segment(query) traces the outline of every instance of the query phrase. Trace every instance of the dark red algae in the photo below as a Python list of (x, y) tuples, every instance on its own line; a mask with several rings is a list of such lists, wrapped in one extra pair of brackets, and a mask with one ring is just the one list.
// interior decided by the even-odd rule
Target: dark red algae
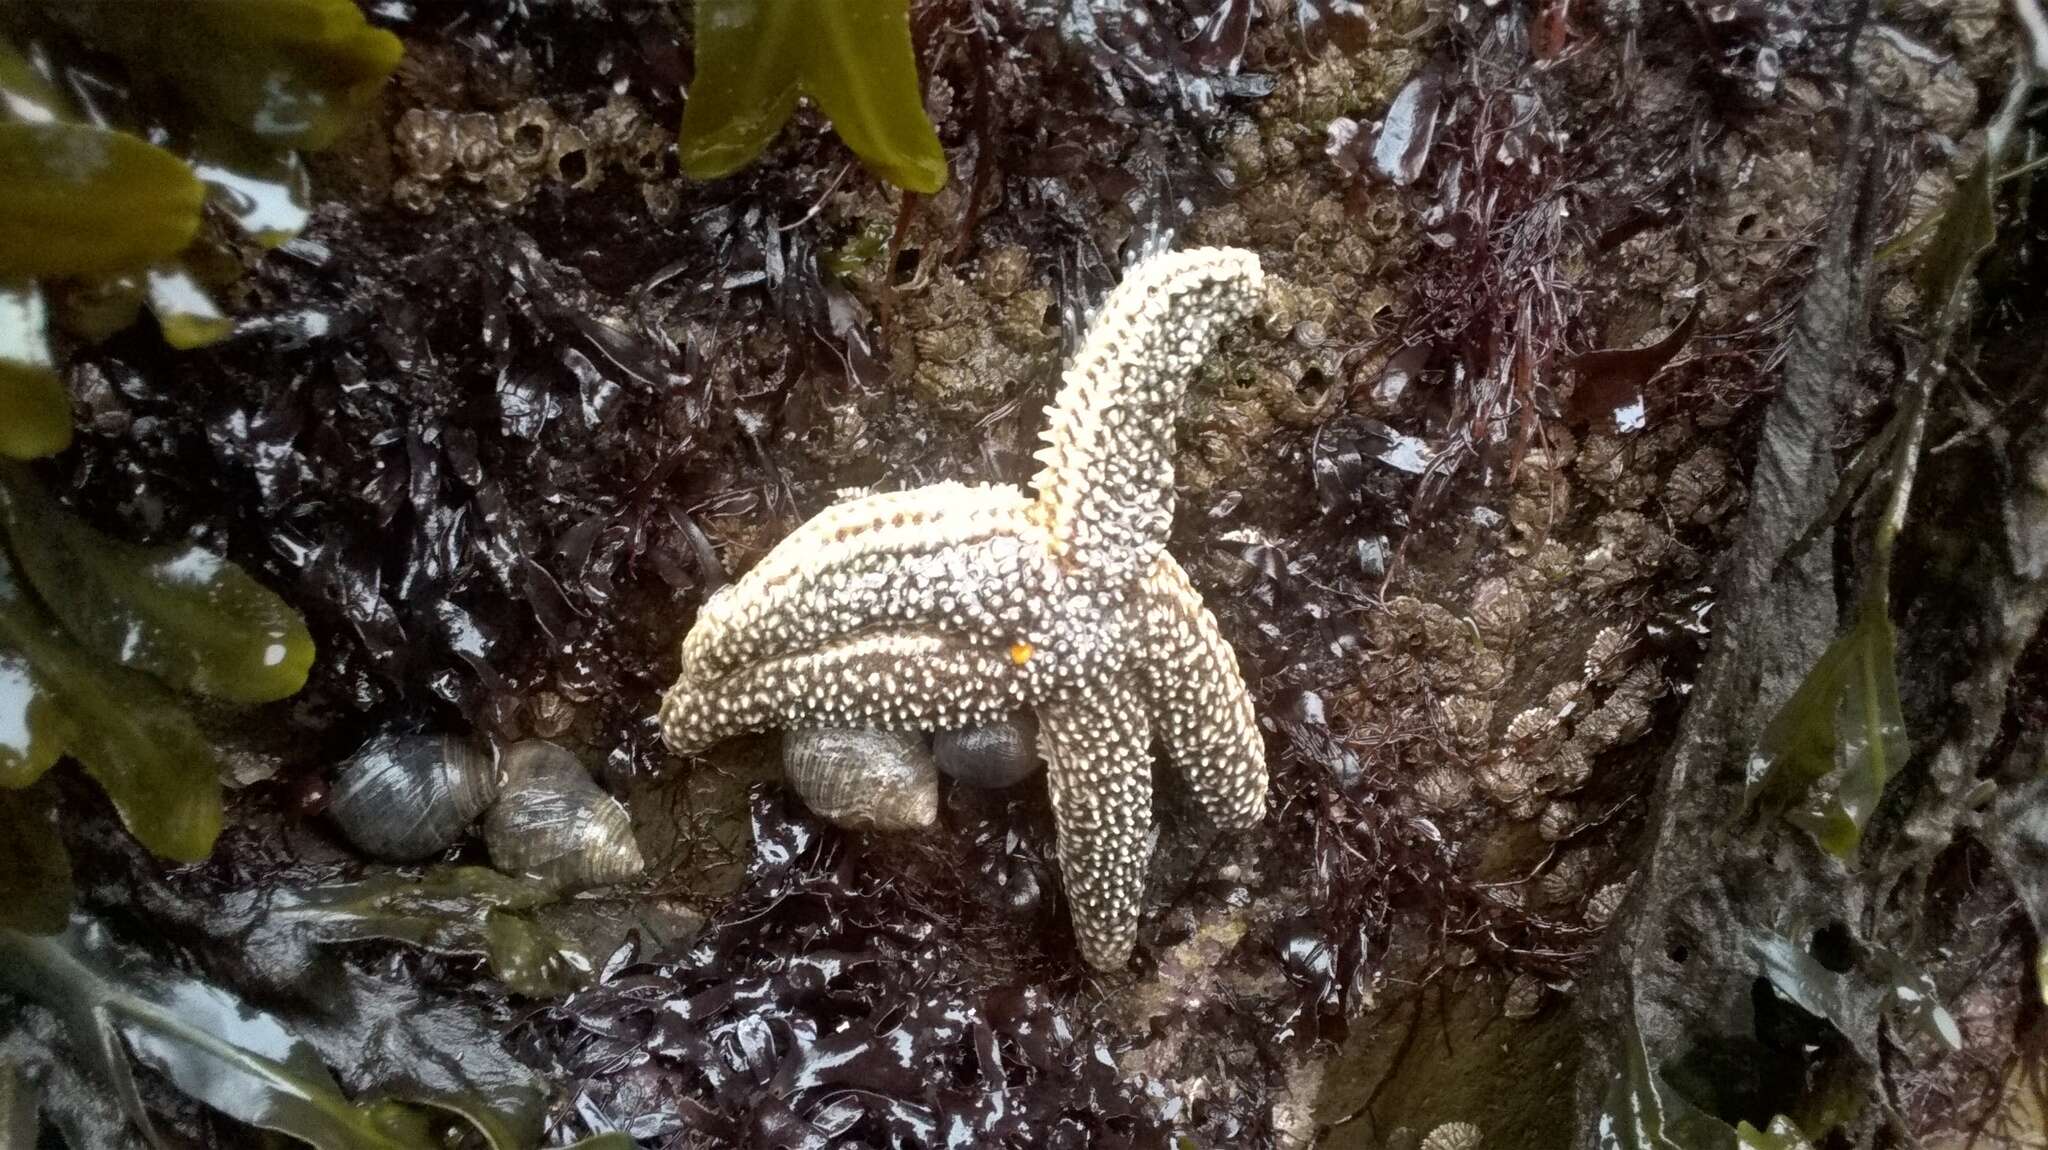
[[(986, 985), (942, 919), (917, 913), (892, 891), (893, 877), (862, 865), (859, 844), (787, 805), (778, 790), (757, 787), (750, 798), (754, 849), (740, 893), (685, 949), (613, 962), (599, 982), (532, 1020), (528, 1040), (552, 1053), (563, 1072), (581, 1083), (583, 1116), (649, 1140), (680, 1134), (722, 1145), (778, 1147), (870, 1146), (1064, 1148), (1165, 1148), (1203, 1124), (1165, 1100), (1161, 1084), (1122, 1072), (1109, 1041), (1040, 986)], [(1230, 1119), (1214, 1115), (1205, 1133), (1228, 1137)]]

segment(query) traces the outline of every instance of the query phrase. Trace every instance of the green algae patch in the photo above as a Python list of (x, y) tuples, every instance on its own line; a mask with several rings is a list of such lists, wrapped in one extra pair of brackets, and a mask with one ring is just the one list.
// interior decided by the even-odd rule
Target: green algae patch
[(100, 275), (166, 259), (188, 246), (197, 231), (206, 188), (181, 159), (134, 136), (88, 125), (0, 123), (0, 278)]
[[(0, 752), (46, 769), (52, 759), (46, 740), (53, 731), (64, 731), (64, 747), (104, 789), (131, 833), (151, 851), (187, 862), (207, 857), (221, 827), (222, 817), (216, 755), (171, 692), (146, 675), (101, 661), (67, 637), (54, 619), (29, 597), (0, 552), (0, 650), (14, 654), (16, 670), (26, 670), (24, 689), (51, 700), (38, 733), (17, 743), (0, 732)], [(5, 781), (12, 786), (27, 786), (41, 771), (22, 768)]]
[(150, 674), (177, 688), (232, 702), (259, 703), (285, 698), (302, 688), (313, 660), (314, 645), (302, 619), (284, 601), (238, 567), (205, 549), (190, 545), (156, 548), (140, 547), (107, 537), (60, 511), (34, 482), (18, 472), (0, 472), (0, 519), (24, 575), (76, 641), (98, 658)]
[(946, 183), (946, 158), (922, 105), (906, 0), (794, 0), (767, 5), (750, 0), (699, 0), (696, 13), (696, 77), (689, 90), (678, 142), (681, 168), (694, 179), (712, 179), (731, 174), (753, 161), (789, 120), (801, 95), (814, 99), (850, 149), (877, 175), (910, 191), (933, 193)]
[(46, 334), (47, 311), (39, 287), (29, 282), (0, 283), (0, 456), (25, 460), (61, 451), (69, 445), (72, 435), (70, 400), (55, 369)]

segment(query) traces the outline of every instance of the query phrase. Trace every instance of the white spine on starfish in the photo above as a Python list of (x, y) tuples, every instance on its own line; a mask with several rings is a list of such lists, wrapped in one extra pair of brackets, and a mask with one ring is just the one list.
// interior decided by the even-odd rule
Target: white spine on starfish
[(1173, 513), (1173, 427), (1186, 384), (1223, 331), (1249, 316), (1263, 294), (1263, 276), (1255, 254), (1235, 249), (1200, 249), (1158, 256), (1133, 268), (1102, 305), (1051, 409), (1043, 448), (1036, 456), (1044, 465), (1032, 483), (1062, 559), (1108, 582), (1137, 580), (1164, 549)]
[(1105, 685), (1079, 691), (1039, 709), (1041, 754), (1046, 759), (1049, 793), (1055, 816), (1057, 850), (1076, 937), (1084, 960), (1100, 969), (1118, 969), (1126, 963), (1134, 946), (1150, 848), (1151, 814), (1151, 742), (1141, 704), (1126, 692)]
[(780, 726), (921, 730), (946, 729), (1005, 718), (1025, 702), (1025, 678), (1005, 651), (927, 632), (888, 631), (860, 636), (800, 654), (763, 661), (706, 684), (680, 678), (664, 696), (659, 716), (664, 742), (680, 753), (694, 752), (733, 735)]
[(1171, 758), (1188, 778), (1193, 794), (1211, 820), (1225, 830), (1242, 830), (1257, 824), (1265, 813), (1267, 778), (1263, 741), (1233, 650), (1221, 634), (1214, 617), (1171, 554), (1162, 554), (1146, 582), (1144, 634), (1151, 657), (1140, 665), (1148, 710)]
[(1021, 630), (1030, 601), (1046, 593), (1055, 574), (1042, 529), (1028, 520), (1029, 500), (1014, 487), (943, 483), (912, 491), (867, 496), (831, 505), (787, 537), (743, 577), (707, 601), (682, 647), (683, 674), (702, 683), (759, 660), (787, 655), (879, 627), (929, 627), (952, 634), (990, 636)]

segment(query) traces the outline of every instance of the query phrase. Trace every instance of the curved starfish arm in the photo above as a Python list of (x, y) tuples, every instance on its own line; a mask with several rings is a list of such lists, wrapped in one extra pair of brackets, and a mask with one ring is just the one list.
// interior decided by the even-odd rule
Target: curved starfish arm
[(941, 729), (1004, 718), (1025, 702), (1025, 678), (1006, 650), (924, 633), (889, 631), (846, 640), (812, 651), (763, 661), (707, 683), (685, 674), (665, 693), (659, 715), (664, 740), (676, 753), (693, 753), (732, 735), (779, 726), (862, 727), (885, 729)]
[(1233, 649), (1221, 636), (1215, 619), (1172, 556), (1163, 555), (1140, 589), (1147, 647), (1158, 655), (1144, 666), (1143, 682), (1154, 724), (1171, 757), (1189, 781), (1196, 800), (1211, 820), (1224, 830), (1243, 830), (1257, 824), (1265, 814), (1267, 778), (1264, 744)]
[(1126, 693), (1104, 687), (1039, 707), (1041, 753), (1047, 761), (1047, 778), (1057, 829), (1057, 851), (1075, 933), (1083, 958), (1096, 969), (1119, 970), (1127, 961), (1134, 945), (1150, 850), (1151, 804), (1150, 738), (1139, 705)]
[(681, 648), (684, 674), (704, 683), (748, 665), (810, 649), (874, 628), (926, 628), (994, 636), (1015, 627), (1055, 573), (1042, 531), (1027, 520), (1028, 499), (1015, 488), (944, 483), (912, 491), (873, 495), (833, 505), (797, 529), (741, 578), (706, 601)]
[(1237, 249), (1209, 248), (1162, 255), (1134, 266), (1101, 307), (1051, 409), (1043, 448), (1036, 456), (1044, 465), (1033, 480), (1041, 512), (1063, 560), (1112, 582), (1138, 578), (1163, 551), (1173, 511), (1173, 425), (1187, 382), (1225, 329), (1250, 315), (1262, 296), (1264, 280), (1255, 254)]

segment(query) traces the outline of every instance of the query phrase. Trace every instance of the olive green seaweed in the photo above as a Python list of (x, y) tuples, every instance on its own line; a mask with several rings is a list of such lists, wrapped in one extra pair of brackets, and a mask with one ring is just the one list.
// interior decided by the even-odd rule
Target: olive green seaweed
[(921, 100), (906, 0), (699, 0), (696, 6), (695, 78), (689, 89), (678, 141), (681, 168), (694, 179), (728, 176), (754, 160), (790, 119), (802, 95), (815, 101), (848, 147), (877, 175), (913, 192), (936, 193), (948, 177), (945, 156)]
[[(207, 857), (222, 823), (216, 754), (175, 697), (152, 677), (103, 661), (73, 642), (18, 582), (4, 552), (0, 552), (0, 652), (13, 652), (29, 670), (29, 689), (54, 701), (67, 751), (98, 781), (135, 837), (154, 852), (180, 861)], [(25, 786), (35, 778), (26, 771), (4, 781), (10, 786)], [(31, 763), (42, 760), (43, 752), (36, 748), (24, 757)]]
[(198, 546), (141, 547), (110, 538), (61, 511), (19, 465), (0, 465), (0, 521), (24, 576), (75, 639), (101, 658), (152, 674), (177, 688), (231, 702), (260, 703), (289, 697), (303, 686), (314, 657), (314, 643), (301, 618), (280, 598), (235, 565)]
[[(1914, 270), (1929, 335), (1924, 353), (1909, 369), (1896, 412), (1878, 439), (1889, 459), (1888, 483), (1871, 532), (1871, 561), (1863, 575), (1863, 590), (1848, 629), (1833, 640), (1762, 733), (1749, 766), (1744, 808), (1787, 818), (1839, 859), (1853, 857), (1888, 782), (1897, 776), (1911, 752), (1896, 676), (1897, 633), (1889, 615), (1893, 549), (1904, 523), (1925, 436), (1932, 392), (1954, 335), (1969, 313), (1970, 289), (1978, 261), (1997, 241), (1995, 194), (2007, 145), (2015, 138), (2030, 88), (2022, 73), (1990, 127), (1981, 157), (1953, 191)], [(1850, 503), (1847, 478), (1830, 508), (1836, 512)]]
[(279, 147), (318, 150), (330, 145), (368, 108), (404, 52), (401, 42), (391, 32), (370, 27), (354, 0), (212, 0), (194, 4), (135, 3), (130, 0), (72, 0), (51, 10), (100, 47), (157, 70), (196, 108), (252, 138)]
[(128, 133), (82, 124), (48, 123), (0, 123), (0, 279), (107, 274), (168, 258), (186, 247), (197, 233), (205, 188), (184, 161)]
[[(421, 1106), (398, 1098), (352, 1101), (344, 1095), (313, 1046), (275, 1016), (255, 1008), (224, 989), (174, 971), (143, 967), (119, 953), (96, 924), (76, 924), (61, 936), (35, 936), (0, 928), (0, 986), (33, 999), (57, 1014), (81, 1059), (111, 1088), (127, 1114), (154, 1147), (167, 1146), (144, 1108), (129, 1060), (129, 1052), (181, 1090), (218, 1111), (250, 1125), (284, 1134), (323, 1150), (411, 1150), (439, 1143)], [(479, 1131), (494, 1150), (528, 1150), (531, 1144), (511, 1133), (511, 1124), (480, 1099), (436, 1098), (417, 1102), (457, 1114)], [(631, 1142), (620, 1135), (601, 1135), (576, 1144), (583, 1150), (630, 1150)]]
[[(1895, 675), (1896, 632), (1888, 614), (1888, 596), (1872, 594), (1865, 601), (1850, 629), (1834, 640), (1764, 730), (1753, 765), (1745, 805), (1786, 819), (1808, 831), (1828, 852), (1843, 858), (1855, 853), (1865, 826), (1887, 782), (1897, 773), (1909, 750)], [(1833, 777), (1832, 789), (1817, 785)]]
[(382, 939), (403, 942), (435, 953), (485, 957), (495, 975), (516, 993), (536, 998), (558, 996), (580, 985), (591, 961), (565, 938), (520, 913), (556, 901), (558, 894), (544, 885), (481, 867), (438, 867), (417, 878), (390, 871), (361, 881), (280, 892), (274, 905), (280, 920), (306, 925), (323, 943)]
[(46, 334), (47, 313), (39, 286), (28, 280), (0, 281), (0, 455), (21, 460), (54, 453), (68, 447), (72, 434), (70, 399), (55, 369)]

